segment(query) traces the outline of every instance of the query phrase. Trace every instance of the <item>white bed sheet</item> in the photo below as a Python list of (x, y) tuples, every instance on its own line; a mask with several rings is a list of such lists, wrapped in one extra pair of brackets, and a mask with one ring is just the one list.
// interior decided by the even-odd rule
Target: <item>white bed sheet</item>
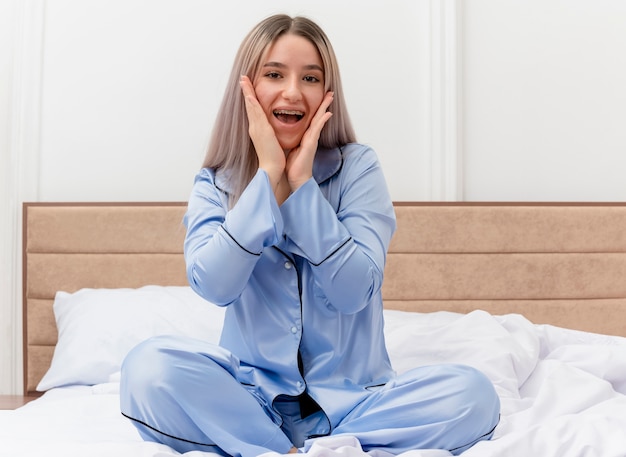
[[(545, 325), (534, 325), (519, 315), (494, 316), (478, 311), (465, 315), (444, 312), (425, 314), (385, 311), (387, 343), (392, 361), (398, 373), (422, 364), (457, 362), (472, 365), (482, 370), (494, 383), (502, 402), (502, 416), (492, 441), (479, 443), (461, 455), (465, 457), (539, 456), (570, 457), (586, 456), (626, 457), (626, 339), (574, 331)], [(40, 398), (15, 411), (0, 411), (0, 456), (5, 457), (111, 457), (170, 457), (178, 454), (166, 446), (142, 441), (132, 425), (119, 414), (119, 384), (114, 376), (110, 382), (93, 386), (78, 386), (53, 389)], [(364, 453), (354, 437), (326, 437), (307, 444), (306, 457), (382, 457), (389, 454), (375, 451)], [(446, 451), (417, 450), (405, 453), (402, 457), (430, 457), (451, 455)], [(184, 457), (210, 456), (215, 454), (191, 452)], [(263, 457), (276, 457), (276, 453), (267, 453)]]

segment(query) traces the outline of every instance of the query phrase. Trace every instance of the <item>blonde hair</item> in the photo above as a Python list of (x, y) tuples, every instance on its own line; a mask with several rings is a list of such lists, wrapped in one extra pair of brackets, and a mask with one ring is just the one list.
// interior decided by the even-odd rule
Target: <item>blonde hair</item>
[(248, 133), (248, 120), (239, 82), (241, 75), (247, 75), (253, 82), (260, 69), (263, 57), (271, 45), (281, 36), (288, 33), (301, 36), (309, 40), (317, 49), (323, 62), (324, 70), (325, 91), (334, 91), (334, 97), (330, 110), (334, 113), (322, 130), (319, 141), (320, 147), (331, 148), (337, 147), (356, 141), (355, 134), (346, 108), (336, 56), (326, 35), (318, 25), (309, 19), (302, 17), (291, 17), (287, 15), (274, 15), (262, 21), (252, 29), (240, 45), (215, 122), (203, 165), (203, 167), (226, 170), (232, 185), (232, 192), (229, 197), (231, 206), (235, 203), (258, 169), (258, 160), (251, 140)]

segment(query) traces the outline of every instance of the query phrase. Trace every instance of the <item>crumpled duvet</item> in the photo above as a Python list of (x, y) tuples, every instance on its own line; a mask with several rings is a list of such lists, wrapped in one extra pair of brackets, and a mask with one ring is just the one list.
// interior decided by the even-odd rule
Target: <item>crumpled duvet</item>
[[(394, 368), (400, 373), (418, 365), (454, 362), (469, 364), (481, 370), (492, 380), (501, 399), (502, 409), (501, 420), (491, 441), (481, 442), (463, 453), (464, 457), (540, 456), (545, 457), (622, 457), (626, 456), (626, 339), (569, 330), (547, 325), (534, 325), (520, 315), (493, 316), (479, 310), (466, 315), (446, 312), (423, 314), (386, 310), (385, 314), (387, 344)], [(109, 383), (92, 386), (78, 386), (53, 389), (37, 400), (15, 411), (0, 411), (0, 457), (103, 457), (170, 457), (178, 454), (164, 445), (143, 442), (133, 427), (119, 412), (119, 382), (114, 376)], [(376, 450), (365, 452), (356, 438), (348, 436), (330, 436), (309, 441), (303, 451), (307, 457), (389, 457), (387, 453)], [(404, 457), (435, 457), (452, 455), (442, 450), (414, 450), (400, 455)], [(207, 457), (214, 454), (188, 451), (184, 457)], [(277, 453), (269, 452), (262, 457), (277, 457)]]

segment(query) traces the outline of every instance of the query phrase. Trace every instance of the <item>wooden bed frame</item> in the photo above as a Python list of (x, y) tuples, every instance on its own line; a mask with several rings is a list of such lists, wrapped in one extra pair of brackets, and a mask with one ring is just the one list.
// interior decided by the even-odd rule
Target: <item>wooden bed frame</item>
[[(537, 324), (549, 324), (591, 332), (626, 336), (626, 203), (397, 203), (398, 230), (390, 247), (383, 288), (385, 308), (424, 312), (445, 310), (465, 313), (475, 309), (482, 309), (494, 314), (520, 313)], [(24, 392), (31, 395), (50, 364), (57, 338), (52, 305), (56, 290), (72, 292), (84, 287), (95, 288), (139, 287), (147, 284), (187, 285), (182, 248), (185, 231), (182, 221), (186, 203), (25, 203), (23, 209), (23, 276)]]

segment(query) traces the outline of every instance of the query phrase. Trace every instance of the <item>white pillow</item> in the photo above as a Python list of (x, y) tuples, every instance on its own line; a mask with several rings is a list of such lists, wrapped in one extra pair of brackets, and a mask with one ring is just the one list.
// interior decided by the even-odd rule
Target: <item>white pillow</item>
[(184, 335), (216, 343), (219, 339), (223, 323), (224, 309), (204, 300), (188, 287), (145, 286), (137, 289), (82, 289), (74, 293), (57, 292), (53, 306), (58, 332), (58, 338), (50, 368), (37, 386), (37, 390), (42, 391), (66, 385), (91, 385), (108, 382), (110, 377), (118, 371), (125, 356), (136, 344), (152, 336), (165, 334)]

